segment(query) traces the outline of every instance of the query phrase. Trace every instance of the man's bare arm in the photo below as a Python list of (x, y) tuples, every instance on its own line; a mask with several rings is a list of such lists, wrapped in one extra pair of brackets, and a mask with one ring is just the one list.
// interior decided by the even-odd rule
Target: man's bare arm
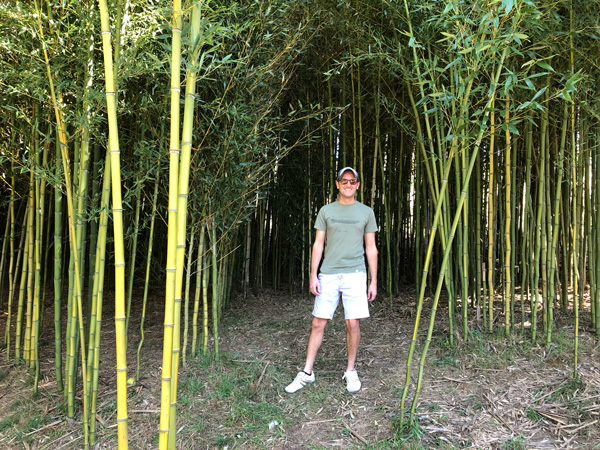
[(320, 291), (320, 284), (318, 278), (318, 270), (319, 266), (322, 256), (324, 248), (325, 236), (325, 231), (321, 230), (316, 230), (316, 234), (314, 243), (312, 249), (311, 263), (310, 284), (310, 291), (315, 295), (319, 295)]
[(374, 232), (372, 233), (367, 233), (364, 235), (365, 243), (365, 250), (369, 267), (370, 274), (371, 280), (368, 289), (367, 293), (368, 301), (374, 301), (377, 295), (377, 258), (378, 252), (376, 247), (375, 234)]

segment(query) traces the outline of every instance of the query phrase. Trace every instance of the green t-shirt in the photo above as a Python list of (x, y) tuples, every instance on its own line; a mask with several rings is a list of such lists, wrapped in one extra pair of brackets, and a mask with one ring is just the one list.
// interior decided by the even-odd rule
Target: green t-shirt
[(377, 227), (374, 213), (371, 208), (357, 201), (348, 205), (336, 201), (322, 207), (319, 212), (315, 224), (315, 228), (326, 232), (324, 258), (321, 268), (321, 273), (328, 274), (359, 272), (366, 272), (364, 253), (364, 234), (377, 231)]

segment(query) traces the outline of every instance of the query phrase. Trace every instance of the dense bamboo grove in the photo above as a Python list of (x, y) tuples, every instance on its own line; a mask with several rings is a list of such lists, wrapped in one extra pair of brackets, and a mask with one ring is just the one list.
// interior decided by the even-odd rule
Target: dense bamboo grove
[[(175, 448), (177, 367), (200, 352), (218, 354), (219, 319), (235, 296), (268, 287), (306, 293), (313, 221), (320, 206), (335, 199), (334, 171), (351, 164), (361, 173), (359, 200), (375, 208), (379, 227), (380, 300), (396, 306), (395, 293), (415, 291), (416, 319), (401, 407), (415, 412), (428, 347), (439, 310), (448, 311), (450, 344), (458, 333), (468, 341), (472, 319), (489, 332), (517, 333), (541, 345), (551, 345), (556, 317), (566, 318), (574, 332), (576, 350), (579, 327), (591, 328), (600, 338), (600, 169), (598, 105), (598, 2), (500, 0), (459, 2), (358, 1), (292, 2), (104, 1), (47, 1), (2, 6), (0, 20), (1, 167), (2, 171), (0, 297), (6, 355), (39, 372), (40, 341), (40, 335), (53, 335), (57, 388), (64, 393), (68, 416), (82, 421), (87, 447), (96, 441), (95, 415), (99, 358), (103, 312), (115, 313), (117, 365), (119, 448), (127, 448), (126, 384), (139, 378), (139, 359), (144, 352), (144, 316), (148, 307), (164, 309), (163, 379), (159, 447)], [(141, 316), (140, 340), (132, 340), (128, 319)], [(165, 292), (163, 305), (147, 304), (148, 293)], [(138, 350), (137, 371), (124, 355), (129, 346)], [(417, 352), (417, 330), (427, 325), (427, 340)], [(424, 308), (432, 308), (429, 324), (419, 323)], [(411, 387), (417, 390), (410, 407), (404, 404)], [(104, 292), (114, 293), (114, 305), (103, 303)], [(53, 330), (39, 318), (52, 313)], [(577, 354), (573, 356), (573, 373), (577, 375)]]

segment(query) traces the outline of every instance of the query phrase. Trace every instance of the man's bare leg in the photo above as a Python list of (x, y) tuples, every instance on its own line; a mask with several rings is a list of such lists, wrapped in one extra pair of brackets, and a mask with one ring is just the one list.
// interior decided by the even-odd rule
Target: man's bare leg
[(346, 335), (347, 347), (347, 354), (348, 358), (347, 371), (351, 371), (354, 370), (355, 363), (360, 340), (360, 336), (359, 319), (347, 319), (346, 321), (347, 337)]
[(318, 350), (320, 347), (323, 339), (325, 327), (327, 323), (328, 319), (313, 317), (311, 333), (309, 339), (307, 351), (307, 356), (305, 365), (304, 372), (308, 374), (312, 374), (313, 367), (316, 357)]

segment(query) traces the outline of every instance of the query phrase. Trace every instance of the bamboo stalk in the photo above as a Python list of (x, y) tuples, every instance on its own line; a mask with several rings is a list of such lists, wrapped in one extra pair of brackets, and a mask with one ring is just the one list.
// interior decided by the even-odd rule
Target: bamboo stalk
[(116, 89), (115, 82), (117, 78), (115, 73), (111, 43), (111, 34), (109, 24), (109, 16), (106, 0), (99, 0), (100, 15), (101, 19), (107, 113), (109, 134), (108, 144), (111, 160), (112, 206), (113, 228), (115, 259), (115, 316), (117, 367), (117, 412), (118, 444), (119, 450), (128, 449), (127, 383), (126, 345), (125, 288), (125, 270), (123, 224), (123, 213), (121, 189), (121, 179), (119, 137), (118, 133), (116, 103)]

